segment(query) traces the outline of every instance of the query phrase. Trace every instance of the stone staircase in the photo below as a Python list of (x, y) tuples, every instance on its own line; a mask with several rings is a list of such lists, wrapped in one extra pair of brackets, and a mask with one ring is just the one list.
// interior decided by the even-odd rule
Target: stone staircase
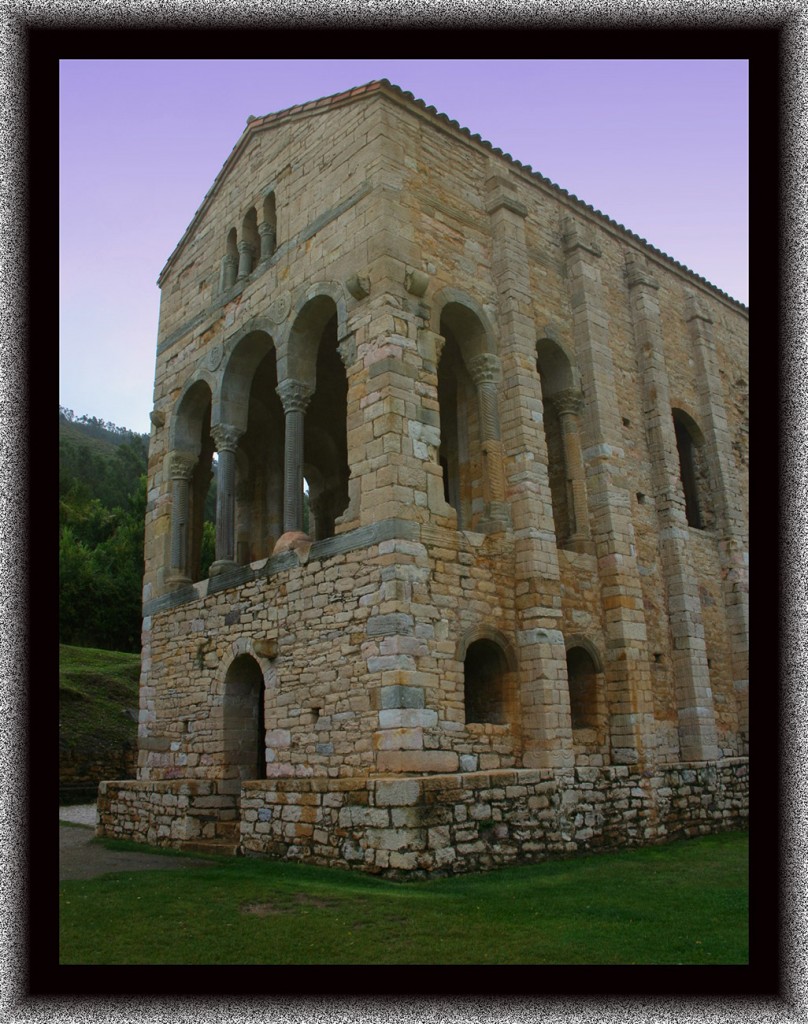
[(185, 852), (226, 856), (236, 856), (240, 854), (240, 821), (222, 822), (217, 825), (217, 833), (215, 837), (210, 839), (198, 839), (185, 841), (180, 845), (180, 849)]

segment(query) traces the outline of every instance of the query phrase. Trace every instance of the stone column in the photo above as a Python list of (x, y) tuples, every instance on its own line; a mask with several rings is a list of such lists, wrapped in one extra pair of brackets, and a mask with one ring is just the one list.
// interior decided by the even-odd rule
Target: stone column
[(221, 282), (222, 290), (226, 290), (236, 285), (238, 262), (235, 256), (228, 254), (222, 258), (221, 265)]
[(171, 515), (170, 560), (167, 582), (170, 587), (177, 588), (188, 585), (192, 582), (189, 565), (190, 527), (190, 503), (189, 499), (190, 483), (197, 461), (197, 456), (190, 452), (174, 451), (169, 455), (169, 477), (171, 481), (172, 509)]
[(481, 447), (483, 455), (484, 479), (484, 490), (486, 506), (485, 518), (489, 529), (505, 529), (509, 522), (509, 512), (505, 499), (505, 481), (497, 395), (497, 387), (502, 378), (499, 357), (491, 353), (482, 353), (469, 361), (469, 370), (477, 391), (479, 414)]
[(715, 760), (718, 756), (715, 720), (707, 659), (698, 582), (688, 556), (688, 530), (671, 406), (656, 282), (643, 264), (630, 253), (627, 259), (627, 278), (634, 324), (638, 363), (643, 389), (643, 410), (651, 460), (660, 535), (660, 558), (667, 591), (672, 644), (672, 664), (678, 714), (680, 755), (684, 761)]
[(563, 447), (568, 496), (568, 512), (570, 516), (570, 534), (565, 542), (574, 551), (593, 553), (589, 529), (586, 492), (578, 422), (578, 417), (583, 405), (583, 395), (573, 388), (555, 393), (549, 400), (558, 413)]
[(276, 230), (274, 226), (267, 222), (262, 222), (258, 227), (260, 238), (260, 261), (263, 262), (269, 259), (275, 250), (276, 244)]
[(238, 279), (242, 280), (249, 276), (252, 270), (253, 254), (253, 249), (251, 244), (246, 241), (240, 241), (238, 245), (239, 258), (238, 263)]
[(211, 432), (218, 454), (216, 517), (216, 558), (210, 567), (210, 577), (215, 576), (235, 566), (235, 502), (236, 450), (243, 431), (233, 426), (225, 424), (218, 424), (211, 427)]
[(285, 415), (284, 497), (284, 532), (303, 531), (303, 473), (304, 421), (305, 411), (314, 391), (310, 385), (291, 379), (287, 379), (279, 384), (276, 390), (281, 400)]
[(711, 317), (694, 293), (687, 296), (685, 317), (695, 349), (699, 385), (702, 422), (718, 513), (718, 528), (722, 535), (718, 547), (723, 579), (724, 599), (729, 628), (734, 686), (738, 703), (739, 727), (745, 746), (748, 734), (748, 548), (743, 502), (740, 495), (721, 385)]

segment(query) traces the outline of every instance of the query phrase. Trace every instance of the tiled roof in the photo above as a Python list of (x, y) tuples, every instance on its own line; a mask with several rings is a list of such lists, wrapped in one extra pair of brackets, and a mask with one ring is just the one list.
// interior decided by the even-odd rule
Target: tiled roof
[[(540, 173), (471, 131), (424, 101), (386, 79), (380, 79), (330, 96), (324, 97), (258, 117), (252, 116), (248, 117), (245, 129), (228, 157), (188, 228), (175, 249), (175, 254), (186, 239), (209, 198), (215, 191), (222, 177), (244, 142), (246, 135), (257, 128), (266, 127), (300, 113), (322, 111), (380, 91), (388, 91), (411, 103), (451, 128), (491, 151), (544, 184), (632, 238), (742, 308), (746, 308), (743, 304), (714, 285), (709, 281), (601, 211), (588, 204)], [(161, 278), (173, 259), (173, 253), (161, 274)]]

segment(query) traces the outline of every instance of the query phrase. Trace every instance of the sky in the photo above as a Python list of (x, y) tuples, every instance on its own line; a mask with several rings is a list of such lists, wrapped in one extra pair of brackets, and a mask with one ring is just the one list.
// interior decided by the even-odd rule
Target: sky
[(632, 231), (742, 303), (748, 303), (748, 62), (737, 60), (379, 60), (68, 60), (60, 62), (60, 405), (141, 433), (149, 432), (159, 308), (158, 276), (238, 139), (249, 115), (259, 116), (385, 77)]

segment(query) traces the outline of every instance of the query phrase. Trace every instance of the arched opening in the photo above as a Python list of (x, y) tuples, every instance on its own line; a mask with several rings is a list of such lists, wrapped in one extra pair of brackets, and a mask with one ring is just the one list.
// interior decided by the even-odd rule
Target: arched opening
[(244, 781), (266, 777), (266, 747), (265, 686), (262, 671), (256, 660), (248, 654), (243, 654), (234, 659), (228, 669), (224, 683), (223, 718), (224, 759), (223, 778), (231, 783), (234, 789)]
[[(280, 390), (288, 389), (291, 397), (290, 411), (294, 409), (294, 389), (298, 388), (312, 396), (304, 403), (304, 412), (295, 414), (302, 417), (302, 445), (296, 433), (292, 438), (298, 447), (287, 452), (289, 467), (295, 478), (285, 481), (292, 493), (285, 496), (286, 517), (298, 524), (285, 523), (286, 529), (300, 529), (303, 521), (303, 509), (308, 501), (310, 527), (315, 529), (314, 539), (321, 540), (333, 536), (338, 518), (345, 512), (349, 502), (349, 475), (347, 436), (347, 408), (348, 386), (346, 371), (338, 348), (338, 312), (334, 301), (329, 295), (319, 295), (309, 301), (298, 314), (289, 339), (285, 378)], [(308, 490), (304, 492), (304, 479)]]
[(464, 686), (465, 718), (466, 724), (477, 723), (505, 724), (510, 720), (511, 700), (508, 663), (502, 648), (493, 640), (484, 637), (468, 645), (464, 660)]
[(262, 211), (263, 215), (263, 222), (260, 229), (261, 239), (261, 259), (267, 259), (274, 253), (277, 246), (277, 223), (275, 193), (271, 193), (264, 198)]
[[(457, 528), (471, 530), (486, 510), (486, 482), (481, 446), (481, 438), (486, 425), (480, 423), (480, 405), (476, 387), (470, 369), (475, 359), (489, 353), (489, 342), (483, 325), (472, 310), (458, 302), (450, 302), (441, 310), (440, 333), (445, 340), (438, 365), (438, 395), (440, 423), (440, 445), (438, 456), (443, 471), (445, 500), (457, 512)], [(498, 431), (498, 424), (490, 424), (488, 429)]]
[(242, 278), (248, 276), (252, 271), (256, 263), (260, 247), (257, 223), (257, 214), (255, 208), (250, 208), (244, 216), (242, 226), (242, 241), (239, 246), (239, 253), (240, 259), (238, 277)]
[(572, 367), (566, 354), (558, 343), (547, 337), (537, 342), (537, 369), (540, 379), (543, 403), (543, 426), (548, 459), (548, 479), (550, 490), (554, 525), (558, 545), (565, 548), (588, 536), (587, 517), (583, 495), (583, 470), (580, 455), (580, 442), (577, 409), (579, 398)]
[(588, 763), (605, 764), (608, 759), (608, 741), (606, 712), (600, 680), (601, 670), (592, 653), (583, 646), (578, 645), (568, 648), (566, 657), (573, 745), (578, 758), (586, 758)]
[(238, 442), (235, 472), (235, 558), (242, 565), (267, 556), (283, 531), (283, 454), (285, 425), (282, 405), (276, 391), (277, 385), (276, 355), (272, 338), (262, 330), (255, 330), (244, 336), (233, 349), (223, 377), (220, 408), (221, 422), (230, 424), (242, 433)]
[(316, 388), (305, 420), (304, 449), (304, 470), (309, 486), (308, 502), (310, 514), (310, 529), (315, 540), (322, 540), (334, 535), (336, 520), (347, 508), (349, 500), (348, 482), (349, 476), (347, 449), (347, 375), (337, 348), (337, 319), (335, 314), (324, 326), (318, 347), (316, 370)]
[(209, 565), (207, 544), (215, 517), (214, 442), (211, 433), (211, 416), (212, 396), (208, 384), (201, 380), (195, 382), (183, 395), (174, 418), (171, 444), (172, 454), (181, 454), (187, 458), (188, 470), (178, 482), (181, 491), (173, 491), (171, 573), (195, 581), (203, 579)]
[(226, 242), (225, 253), (221, 265), (221, 272), (220, 285), (222, 290), (226, 290), (234, 286), (237, 280), (238, 262), (238, 244), (237, 232), (235, 228), (231, 228), (227, 236)]
[(672, 409), (679, 463), (680, 477), (684, 495), (686, 516), (688, 525), (698, 529), (710, 529), (714, 527), (714, 514), (712, 503), (711, 484), (708, 469), (703, 435), (693, 419), (681, 409)]
[(457, 529), (471, 529), (475, 476), (479, 486), (480, 466), (475, 466), (470, 454), (470, 427), (473, 423), (476, 410), (473, 384), (466, 369), (456, 342), (448, 329), (444, 328), (446, 338), (438, 367), (438, 397), (440, 413), (440, 438), (439, 459), (443, 472), (444, 498), (457, 514)]

